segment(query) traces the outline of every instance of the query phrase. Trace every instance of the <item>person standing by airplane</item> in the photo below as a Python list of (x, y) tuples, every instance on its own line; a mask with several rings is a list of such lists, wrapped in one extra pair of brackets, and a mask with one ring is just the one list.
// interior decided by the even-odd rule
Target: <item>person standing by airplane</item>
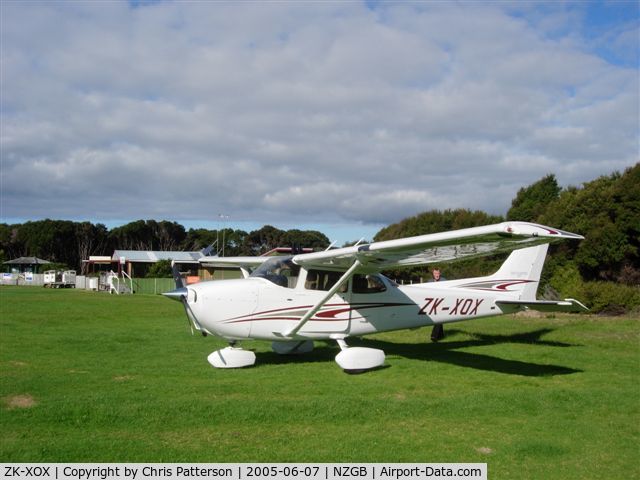
[[(431, 334), (431, 339), (434, 343), (444, 338), (444, 330), (442, 324), (434, 324)], [(441, 274), (440, 268), (433, 268), (432, 271), (433, 282), (437, 282), (446, 280)]]

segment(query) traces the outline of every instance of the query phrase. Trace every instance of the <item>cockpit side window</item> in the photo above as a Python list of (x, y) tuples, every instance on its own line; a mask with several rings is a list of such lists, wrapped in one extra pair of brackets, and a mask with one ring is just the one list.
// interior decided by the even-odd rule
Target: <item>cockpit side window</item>
[(292, 257), (275, 257), (266, 261), (251, 273), (250, 277), (264, 278), (277, 285), (288, 288), (295, 288), (299, 276), (300, 266), (296, 265), (292, 260)]
[(352, 283), (352, 292), (362, 294), (377, 293), (386, 291), (386, 287), (382, 280), (379, 276), (375, 275), (367, 275), (357, 274), (353, 276)]
[[(343, 274), (340, 272), (310, 269), (307, 274), (305, 285), (305, 289), (310, 290), (328, 291), (336, 284)], [(343, 284), (339, 290), (339, 293), (345, 293), (347, 290), (347, 284)]]

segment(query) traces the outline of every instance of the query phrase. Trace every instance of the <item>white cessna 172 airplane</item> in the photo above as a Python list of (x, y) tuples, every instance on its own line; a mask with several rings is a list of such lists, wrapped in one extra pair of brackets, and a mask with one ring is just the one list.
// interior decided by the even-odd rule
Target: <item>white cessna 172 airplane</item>
[[(223, 267), (238, 266), (246, 278), (206, 282), (185, 286), (174, 267), (177, 289), (164, 295), (182, 302), (191, 325), (204, 335), (211, 334), (229, 340), (230, 346), (209, 354), (208, 361), (216, 368), (233, 368), (251, 366), (256, 362), (255, 353), (238, 347), (238, 341), (249, 339), (272, 341), (273, 351), (284, 354), (311, 352), (314, 340), (336, 340), (341, 350), (334, 360), (347, 372), (357, 372), (381, 367), (385, 359), (384, 351), (378, 349), (347, 346), (346, 338), (380, 332), (455, 322), (531, 309), (546, 311), (583, 311), (587, 308), (576, 300), (552, 301), (536, 301), (536, 293), (549, 242), (559, 239), (583, 239), (579, 235), (540, 225), (522, 222), (506, 222), (497, 224), (297, 255), (270, 257), (204, 257), (199, 261), (205, 265)], [(498, 253), (502, 251), (512, 251), (497, 272), (490, 276), (410, 285), (399, 285), (382, 275), (381, 271), (395, 267), (448, 262), (457, 259)]]

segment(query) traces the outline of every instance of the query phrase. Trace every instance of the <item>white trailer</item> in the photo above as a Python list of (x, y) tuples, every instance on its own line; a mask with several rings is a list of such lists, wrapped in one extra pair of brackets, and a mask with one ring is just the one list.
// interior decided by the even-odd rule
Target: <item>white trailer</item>
[(76, 276), (75, 270), (68, 270), (64, 271), (58, 270), (49, 270), (44, 272), (44, 282), (43, 286), (46, 288), (75, 288)]

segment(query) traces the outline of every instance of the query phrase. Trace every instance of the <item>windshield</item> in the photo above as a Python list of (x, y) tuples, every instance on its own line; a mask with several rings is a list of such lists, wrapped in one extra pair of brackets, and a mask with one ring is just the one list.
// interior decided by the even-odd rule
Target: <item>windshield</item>
[(299, 274), (300, 268), (298, 265), (294, 264), (290, 256), (273, 257), (266, 261), (249, 275), (252, 277), (264, 278), (280, 286), (290, 288), (295, 288)]

